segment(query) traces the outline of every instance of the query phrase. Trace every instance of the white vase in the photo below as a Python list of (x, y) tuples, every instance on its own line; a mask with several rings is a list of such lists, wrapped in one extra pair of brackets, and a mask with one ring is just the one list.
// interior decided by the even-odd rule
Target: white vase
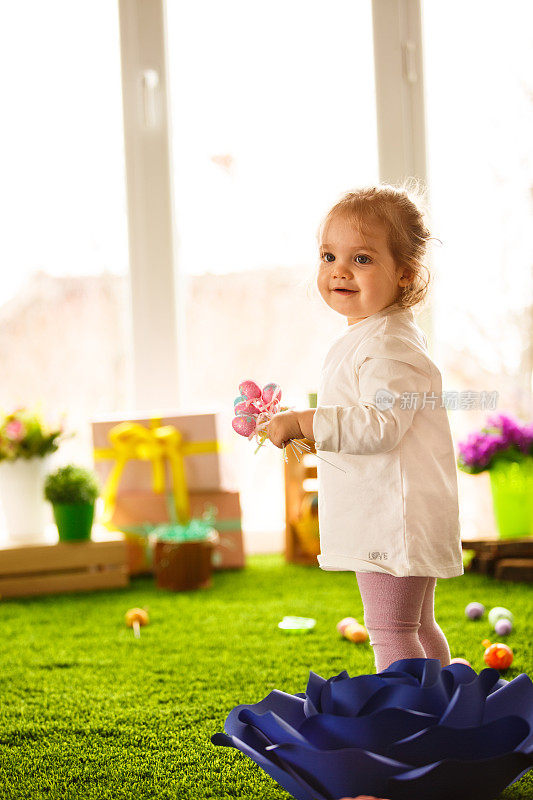
[(36, 543), (46, 541), (46, 526), (50, 518), (48, 504), (44, 497), (44, 480), (49, 467), (49, 458), (45, 456), (28, 459), (20, 458), (14, 461), (0, 461), (0, 504), (8, 541), (17, 544)]

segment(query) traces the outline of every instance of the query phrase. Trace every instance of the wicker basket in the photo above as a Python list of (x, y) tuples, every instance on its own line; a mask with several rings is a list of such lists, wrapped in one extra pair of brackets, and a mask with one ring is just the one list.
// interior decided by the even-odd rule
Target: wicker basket
[(184, 541), (180, 542), (166, 541), (155, 541), (154, 546), (153, 564), (156, 583), (156, 587), (176, 591), (184, 591), (208, 588), (212, 585), (212, 556), (215, 545), (215, 540), (210, 538), (202, 541)]

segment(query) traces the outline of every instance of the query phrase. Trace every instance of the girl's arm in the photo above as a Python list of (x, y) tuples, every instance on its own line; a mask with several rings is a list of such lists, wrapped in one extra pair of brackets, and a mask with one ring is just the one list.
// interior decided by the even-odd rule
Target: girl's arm
[(297, 411), (298, 421), (301, 432), (303, 436), (311, 441), (314, 441), (313, 420), (316, 410), (315, 408), (311, 409), (307, 409), (302, 411)]
[(357, 455), (382, 453), (394, 449), (412, 423), (414, 416), (420, 405), (424, 394), (430, 391), (431, 377), (421, 369), (403, 361), (382, 357), (376, 358), (370, 357), (363, 362), (359, 370), (359, 382), (360, 398), (356, 405), (347, 407), (338, 405), (317, 407), (313, 420), (314, 437), (317, 450)]

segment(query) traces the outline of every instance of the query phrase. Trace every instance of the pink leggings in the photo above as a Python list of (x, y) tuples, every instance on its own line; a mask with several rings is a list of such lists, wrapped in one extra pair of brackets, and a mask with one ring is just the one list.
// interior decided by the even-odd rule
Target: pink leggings
[(368, 572), (356, 572), (356, 577), (364, 608), (364, 620), (374, 652), (376, 672), (382, 671), (396, 660), (412, 658), (435, 658), (440, 660), (442, 667), (449, 666), (451, 657), (449, 647), (445, 637), (434, 617), (434, 596), (437, 578), (416, 576), (398, 577), (386, 573)]

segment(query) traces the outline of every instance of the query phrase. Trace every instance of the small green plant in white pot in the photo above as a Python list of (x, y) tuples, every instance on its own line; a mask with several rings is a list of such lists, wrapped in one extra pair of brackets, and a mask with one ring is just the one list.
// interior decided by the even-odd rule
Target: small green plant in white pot
[(44, 491), (46, 499), (52, 503), (54, 518), (59, 532), (59, 540), (63, 542), (86, 541), (90, 539), (94, 515), (95, 502), (100, 490), (97, 477), (93, 470), (71, 464), (60, 468), (46, 477)]

